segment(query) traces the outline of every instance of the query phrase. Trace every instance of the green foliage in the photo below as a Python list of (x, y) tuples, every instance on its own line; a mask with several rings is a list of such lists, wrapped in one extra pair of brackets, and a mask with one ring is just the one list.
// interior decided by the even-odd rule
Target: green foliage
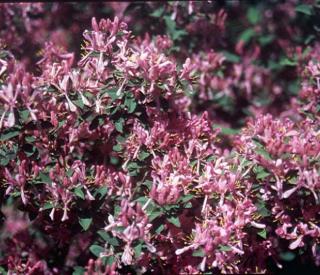
[(267, 239), (267, 233), (266, 229), (264, 229), (262, 230), (257, 233), (261, 238), (266, 239)]
[(261, 16), (259, 9), (256, 7), (249, 7), (248, 11), (247, 12), (247, 17), (249, 22), (254, 25), (255, 24), (259, 23), (262, 17)]
[(83, 192), (81, 187), (76, 187), (74, 190), (74, 194), (78, 197), (84, 200), (85, 199), (85, 195), (84, 192)]
[(236, 63), (240, 62), (241, 58), (241, 57), (233, 53), (227, 51), (223, 51), (224, 57), (225, 55), (226, 60), (232, 63)]
[(74, 270), (72, 274), (73, 275), (84, 275), (85, 272), (85, 268), (84, 268), (80, 266), (76, 266), (75, 268), (74, 266)]
[(287, 262), (289, 262), (295, 259), (296, 256), (295, 253), (289, 251), (287, 252), (283, 252), (279, 254), (281, 255), (279, 255), (281, 259)]
[(204, 252), (202, 248), (198, 249), (194, 251), (193, 250), (192, 256), (197, 257), (201, 257), (201, 258), (206, 256), (206, 254)]
[(313, 14), (313, 7), (310, 5), (305, 4), (301, 4), (301, 5), (296, 6), (295, 10), (297, 11), (295, 12), (306, 14), (304, 15), (309, 15), (309, 16)]
[(169, 222), (177, 227), (181, 227), (181, 223), (180, 222), (179, 217), (177, 217), (171, 216), (173, 217), (168, 217), (167, 220)]
[(0, 141), (6, 141), (15, 137), (19, 135), (20, 133), (20, 128), (16, 127), (10, 127), (12, 128), (5, 129), (5, 130), (1, 132), (0, 137)]
[(167, 30), (167, 32), (170, 36), (173, 41), (177, 41), (183, 39), (181, 38), (187, 34), (187, 32), (186, 31), (182, 29), (178, 29), (175, 21), (173, 21), (169, 15), (167, 15), (163, 17), (163, 18), (165, 22)]
[(90, 252), (97, 257), (101, 256), (100, 255), (100, 252), (101, 254), (104, 250), (105, 249), (101, 246), (94, 244), (95, 245), (91, 245), (89, 248)]
[(92, 222), (92, 218), (81, 218), (79, 219), (79, 223), (85, 232), (86, 231), (89, 229), (89, 228)]
[(224, 245), (219, 245), (219, 250), (224, 252), (228, 252), (232, 250), (230, 246)]
[(97, 232), (101, 238), (109, 244), (115, 247), (115, 246), (119, 246), (120, 243), (119, 242), (117, 238), (113, 237), (111, 237), (109, 233), (108, 233), (103, 230), (100, 230)]

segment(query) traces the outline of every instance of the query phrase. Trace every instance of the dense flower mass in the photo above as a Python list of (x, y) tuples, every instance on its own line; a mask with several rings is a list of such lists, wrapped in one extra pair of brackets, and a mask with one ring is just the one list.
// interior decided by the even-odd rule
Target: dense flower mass
[[(320, 7), (319, 2), (294, 0), (276, 4), (230, 2), (226, 4), (209, 2), (130, 3), (72, 4), (0, 4), (0, 11), (0, 70), (0, 274), (129, 274), (276, 273), (287, 268), (293, 262), (318, 268), (320, 263), (320, 72), (318, 35), (319, 27), (312, 25)], [(56, 23), (68, 13), (71, 22)], [(91, 28), (83, 27), (91, 19)], [(78, 40), (83, 30), (83, 41)]]

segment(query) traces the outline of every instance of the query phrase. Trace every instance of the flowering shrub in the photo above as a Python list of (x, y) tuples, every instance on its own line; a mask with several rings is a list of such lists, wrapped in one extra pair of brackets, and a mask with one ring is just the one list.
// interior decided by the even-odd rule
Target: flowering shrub
[[(129, 23), (135, 18), (122, 16), (129, 5), (112, 4), (117, 15), (113, 20), (92, 18), (91, 29), (83, 31), (82, 56), (78, 60), (76, 52), (67, 52), (67, 42), (45, 41), (42, 36), (31, 42), (44, 47), (36, 65), (29, 67), (35, 57), (28, 54), (20, 61), (13, 53), (20, 51), (16, 47), (34, 35), (32, 30), (37, 24), (28, 11), (33, 8), (44, 13), (54, 8), (43, 4), (3, 5), (1, 11), (6, 17), (13, 33), (17, 33), (13, 15), (23, 13), (21, 27), (27, 30), (26, 34), (14, 36), (1, 28), (0, 36), (6, 46), (2, 45), (0, 53), (0, 188), (1, 203), (0, 271), (9, 274), (127, 274), (145, 273), (164, 274), (168, 271), (174, 274), (197, 274), (201, 272), (230, 273), (267, 273), (279, 269), (295, 258), (320, 266), (319, 192), (320, 188), (319, 67), (316, 42), (308, 52), (288, 38), (294, 31), (294, 26), (282, 30), (282, 24), (269, 19), (279, 12), (294, 21), (296, 13), (316, 13), (317, 5), (297, 5), (291, 1), (269, 9), (260, 20), (261, 7), (249, 7), (247, 19), (249, 27), (236, 44), (225, 39), (235, 52), (221, 51), (222, 43), (207, 34), (215, 30), (220, 40), (227, 34), (228, 12), (232, 14), (234, 7), (227, 7), (202, 13), (209, 3), (173, 2), (160, 7), (154, 3), (145, 4), (152, 11), (146, 21), (163, 17), (165, 33), (134, 35)], [(276, 65), (272, 53), (279, 50), (286, 51), (288, 47), (297, 47)], [(286, 33), (279, 39), (263, 34), (269, 31)], [(264, 54), (262, 50), (274, 40), (276, 49)], [(50, 33), (51, 28), (43, 24), (43, 33)], [(262, 65), (269, 57), (272, 63), (267, 66)], [(204, 29), (196, 39), (198, 29)], [(304, 35), (302, 27), (298, 32)]]

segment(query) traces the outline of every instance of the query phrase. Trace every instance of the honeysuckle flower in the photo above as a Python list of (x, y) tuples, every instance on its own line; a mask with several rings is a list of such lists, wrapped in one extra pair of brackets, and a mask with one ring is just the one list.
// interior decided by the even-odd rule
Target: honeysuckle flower
[(119, 221), (120, 222), (115, 222), (115, 220), (113, 216), (109, 214), (108, 219), (109, 225), (108, 225), (103, 229), (106, 231), (112, 230), (114, 228), (112, 227), (120, 226), (123, 224)]
[[(110, 19), (107, 20), (103, 19), (98, 24), (95, 18), (92, 18), (92, 25), (93, 31), (85, 31), (83, 35), (85, 39), (89, 42), (85, 47), (86, 50), (91, 51), (95, 51), (102, 52), (110, 54), (112, 49), (112, 45), (116, 40), (116, 36), (117, 32), (122, 31), (126, 36), (130, 33), (126, 31), (127, 25), (123, 22), (120, 23), (117, 16), (112, 23)], [(85, 59), (82, 59), (81, 62), (85, 62)]]
[(70, 111), (75, 112), (77, 111), (77, 107), (76, 106), (70, 99), (67, 93), (68, 88), (69, 76), (64, 76), (62, 80), (59, 80), (58, 88), (63, 92), (66, 98)]
[(85, 78), (85, 76), (78, 71), (74, 70), (73, 69), (70, 73), (70, 81), (71, 79), (73, 89), (79, 92), (83, 104), (89, 107), (91, 106), (91, 104), (87, 98), (83, 95), (83, 91), (86, 87), (87, 85)]
[(290, 197), (298, 188), (299, 187), (296, 187), (292, 188), (286, 191), (282, 194), (282, 198), (286, 198), (285, 199)]
[(305, 236), (301, 235), (296, 239), (296, 240), (291, 243), (290, 242), (289, 249), (293, 250), (304, 245), (303, 241), (303, 237)]
[(133, 249), (128, 245), (127, 246), (126, 244), (125, 249), (122, 255), (121, 260), (125, 265), (129, 265), (132, 264), (133, 257), (134, 253)]
[(1, 117), (0, 122), (0, 128), (2, 128), (3, 122), (5, 117), (7, 113), (9, 113), (7, 118), (6, 125), (7, 127), (11, 127), (15, 125), (15, 119), (14, 110), (17, 104), (17, 98), (19, 94), (19, 92), (14, 90), (13, 86), (10, 82), (7, 86), (3, 87), (0, 91), (0, 98), (4, 103), (4, 110)]
[(264, 224), (258, 223), (254, 221), (252, 221), (251, 224), (252, 226), (258, 228), (258, 229), (262, 229), (266, 228), (266, 225)]
[(8, 63), (6, 60), (0, 59), (0, 76), (1, 78), (4, 73), (5, 73), (7, 69)]

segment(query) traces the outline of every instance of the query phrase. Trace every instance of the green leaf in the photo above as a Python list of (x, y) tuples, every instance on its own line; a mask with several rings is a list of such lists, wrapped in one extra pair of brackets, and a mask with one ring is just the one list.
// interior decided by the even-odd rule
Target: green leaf
[(82, 227), (84, 231), (87, 231), (89, 228), (92, 222), (92, 218), (82, 218), (84, 219), (79, 219), (79, 223)]
[(109, 237), (110, 238), (109, 234), (105, 231), (104, 230), (100, 230), (97, 232), (100, 237), (104, 240), (106, 241)]
[(275, 61), (271, 59), (268, 60), (268, 64), (267, 68), (271, 70), (276, 70), (274, 71), (281, 70), (283, 67), (283, 65), (278, 62)]
[(305, 39), (304, 44), (307, 45), (308, 44), (315, 39), (316, 39), (316, 36), (312, 34), (310, 35)]
[(15, 159), (18, 151), (18, 147), (19, 146), (15, 145), (10, 149), (6, 148), (8, 147), (3, 146), (0, 150), (0, 165), (2, 166), (6, 166), (11, 160)]
[(268, 238), (267, 237), (267, 233), (266, 229), (264, 229), (260, 231), (259, 230), (258, 235), (264, 239)]
[(123, 128), (124, 120), (125, 119), (121, 118), (116, 122), (115, 123), (115, 127), (118, 132), (123, 133)]
[(219, 245), (219, 250), (222, 251), (227, 252), (232, 250), (229, 246), (225, 245)]
[(263, 148), (257, 148), (256, 151), (256, 153), (264, 157), (265, 159), (272, 160), (272, 159), (269, 153)]
[(130, 162), (127, 166), (128, 171), (131, 177), (132, 176), (137, 176), (139, 174), (141, 166), (136, 162)]
[(20, 130), (14, 127), (7, 129), (2, 132), (0, 136), (0, 141), (5, 141), (10, 139), (19, 135), (20, 131)]
[(253, 25), (258, 23), (261, 19), (261, 15), (259, 10), (255, 7), (251, 7), (248, 9), (247, 16), (248, 20), (252, 25), (253, 23)]
[(61, 120), (63, 121), (59, 121), (58, 128), (59, 130), (66, 122), (66, 120)]
[(293, 252), (288, 251), (288, 252), (279, 253), (281, 254), (279, 255), (282, 260), (290, 262), (288, 261), (290, 261), (294, 260), (296, 256)]
[(142, 196), (134, 200), (135, 202), (139, 202), (141, 205), (142, 206), (147, 202), (149, 198), (145, 196)]
[(205, 257), (205, 254), (202, 248), (198, 249), (194, 251), (193, 250), (192, 256), (197, 257)]
[(115, 88), (111, 88), (113, 89), (110, 89), (106, 91), (107, 93), (110, 97), (112, 102), (121, 97), (117, 95), (117, 90), (119, 89)]
[(28, 120), (30, 113), (30, 112), (27, 108), (26, 110), (20, 111), (19, 114), (22, 120), (22, 122), (26, 122)]
[(47, 202), (42, 206), (42, 210), (46, 210), (54, 208), (53, 207), (53, 203), (51, 202)]
[(295, 8), (296, 12), (298, 12), (308, 15), (312, 15), (313, 11), (313, 7), (310, 5), (304, 4), (302, 4), (300, 5)]
[(300, 82), (298, 81), (294, 81), (290, 82), (290, 83), (288, 87), (288, 93), (289, 91), (291, 95), (296, 96), (297, 96), (300, 90)]
[(182, 37), (183, 36), (187, 34), (188, 33), (184, 30), (178, 30), (176, 26), (176, 22), (173, 20), (172, 20), (170, 16), (167, 15), (162, 18), (164, 18), (167, 30), (167, 31), (172, 39), (173, 40), (180, 40)]
[(232, 63), (236, 63), (240, 62), (241, 58), (239, 56), (229, 52), (225, 51), (223, 51), (224, 57), (225, 55), (226, 60)]
[(166, 219), (169, 221), (167, 222), (169, 222), (177, 227), (180, 227), (181, 225), (179, 218), (180, 217), (170, 217)]
[(270, 175), (270, 173), (263, 171), (261, 172), (259, 174), (258, 173), (256, 178), (259, 179), (263, 179)]
[(164, 16), (165, 23), (167, 28), (170, 33), (171, 31), (171, 33), (175, 31), (176, 27), (176, 24), (174, 20), (172, 20), (170, 16), (166, 15), (167, 16)]
[(76, 99), (78, 100), (73, 100), (72, 102), (81, 109), (85, 108), (84, 107), (84, 104), (81, 98)]
[(114, 210), (114, 217), (116, 217), (120, 214), (121, 210), (121, 207), (119, 205), (115, 205)]
[(119, 135), (116, 137), (116, 141), (119, 143), (124, 143), (126, 141), (126, 137), (124, 136)]
[(137, 104), (135, 100), (135, 98), (131, 97), (126, 97), (124, 103), (124, 104), (128, 109), (128, 113), (133, 113), (136, 108)]
[(152, 214), (148, 215), (148, 217), (150, 222), (152, 221), (163, 214), (164, 213), (160, 210), (156, 210), (152, 212), (150, 213)]
[(0, 158), (0, 164), (1, 166), (5, 166), (9, 164), (8, 163), (10, 162), (10, 159), (6, 157), (1, 155)]
[(89, 249), (91, 253), (95, 255), (97, 257), (98, 257), (100, 256), (100, 252), (101, 254), (104, 250), (104, 248), (98, 245), (91, 245)]
[(149, 180), (144, 180), (146, 181), (142, 184), (146, 186), (147, 186), (148, 190), (150, 191), (152, 187), (153, 183), (153, 182)]
[(235, 135), (239, 133), (240, 131), (241, 130), (231, 128), (223, 127), (221, 129), (221, 133), (227, 135)]
[(32, 143), (37, 139), (33, 136), (26, 136), (25, 138), (26, 142), (31, 143)]
[[(0, 274), (3, 275), (7, 275), (8, 273), (5, 269), (5, 268), (0, 266)], [(0, 255), (1, 257), (1, 253)]]
[(297, 64), (297, 61), (291, 60), (287, 58), (283, 58), (280, 62), (280, 65), (285, 66), (297, 66), (298, 62)]
[(217, 159), (216, 156), (212, 155), (210, 156), (205, 160), (208, 162), (209, 162), (213, 161)]
[(20, 197), (21, 196), (21, 192), (19, 191), (14, 191), (16, 192), (11, 192), (10, 195), (15, 198)]
[(74, 190), (74, 194), (78, 197), (79, 197), (84, 200), (85, 199), (85, 195), (84, 192), (83, 192), (81, 187), (76, 187)]
[(253, 36), (254, 38), (255, 33), (256, 34), (254, 30), (255, 29), (250, 29), (252, 28), (248, 29), (241, 33), (240, 37), (239, 39), (243, 41), (245, 42), (243, 43), (246, 43), (250, 41)]
[(187, 194), (185, 195), (181, 197), (180, 197), (178, 201), (184, 203), (188, 202), (194, 198), (194, 195), (190, 194)]
[(118, 165), (120, 161), (118, 157), (110, 156), (110, 163), (113, 165)]
[(123, 226), (118, 226), (114, 228), (115, 231), (120, 232), (125, 232), (123, 231), (127, 228)]
[(228, 194), (225, 198), (226, 198), (226, 200), (233, 202), (234, 200), (234, 198), (232, 194)]
[(223, 127), (217, 124), (215, 124), (214, 126), (213, 124), (213, 129), (219, 128), (221, 129), (221, 133), (225, 135), (235, 135), (239, 133), (240, 131), (241, 130), (232, 128), (224, 127)]
[(233, 112), (234, 106), (234, 100), (233, 98), (229, 96), (219, 92), (220, 93), (214, 93), (213, 98), (213, 102), (219, 105), (225, 111), (229, 112)]
[(258, 202), (255, 206), (257, 207), (257, 211), (262, 217), (266, 217), (270, 216), (270, 211), (266, 208), (265, 203), (264, 201), (262, 201)]
[(270, 175), (270, 173), (266, 171), (263, 167), (259, 166), (256, 169), (256, 179), (263, 179)]
[(101, 198), (103, 198), (108, 192), (108, 188), (104, 186), (102, 187), (100, 187), (100, 188), (96, 190), (95, 195), (100, 194)]
[(262, 36), (258, 39), (260, 44), (263, 46), (265, 46), (269, 44), (273, 41), (274, 41), (275, 37), (274, 35), (265, 35), (263, 36)]
[(161, 17), (165, 9), (164, 6), (161, 6), (161, 7), (153, 11), (150, 15), (152, 17), (157, 17), (155, 18), (160, 17)]
[(113, 237), (110, 236), (107, 232), (103, 230), (99, 230), (98, 233), (102, 239), (108, 243), (109, 244), (113, 246), (119, 246), (119, 242), (117, 238)]
[(110, 156), (110, 163), (114, 165), (118, 165), (120, 160), (119, 159), (118, 157)]
[(107, 265), (111, 266), (115, 261), (117, 259), (113, 256), (110, 256), (105, 258), (106, 260), (104, 264)]
[(67, 169), (66, 172), (67, 177), (71, 178), (73, 174), (74, 171), (71, 169)]
[(122, 151), (122, 149), (123, 149), (121, 144), (117, 144), (113, 146), (113, 151), (118, 152)]
[(142, 250), (142, 244), (141, 242), (139, 243), (135, 246), (133, 248), (135, 253), (135, 257), (137, 258), (140, 257)]
[(180, 39), (188, 33), (184, 30), (176, 30), (172, 35), (172, 39), (175, 40), (182, 40)]
[(154, 231), (158, 234), (160, 234), (164, 229), (164, 225), (162, 224)]
[(44, 183), (52, 184), (52, 181), (48, 174), (43, 173), (45, 172), (40, 172), (39, 175), (41, 182)]
[(174, 211), (180, 207), (178, 204), (166, 204), (168, 205), (164, 205), (163, 208), (167, 211), (165, 212), (169, 212)]
[(145, 160), (146, 158), (150, 156), (150, 153), (146, 151), (140, 151), (138, 155), (138, 159), (141, 161)]
[(85, 268), (84, 268), (80, 266), (76, 266), (75, 268), (74, 266), (74, 270), (72, 274), (73, 275), (83, 275), (85, 272)]

